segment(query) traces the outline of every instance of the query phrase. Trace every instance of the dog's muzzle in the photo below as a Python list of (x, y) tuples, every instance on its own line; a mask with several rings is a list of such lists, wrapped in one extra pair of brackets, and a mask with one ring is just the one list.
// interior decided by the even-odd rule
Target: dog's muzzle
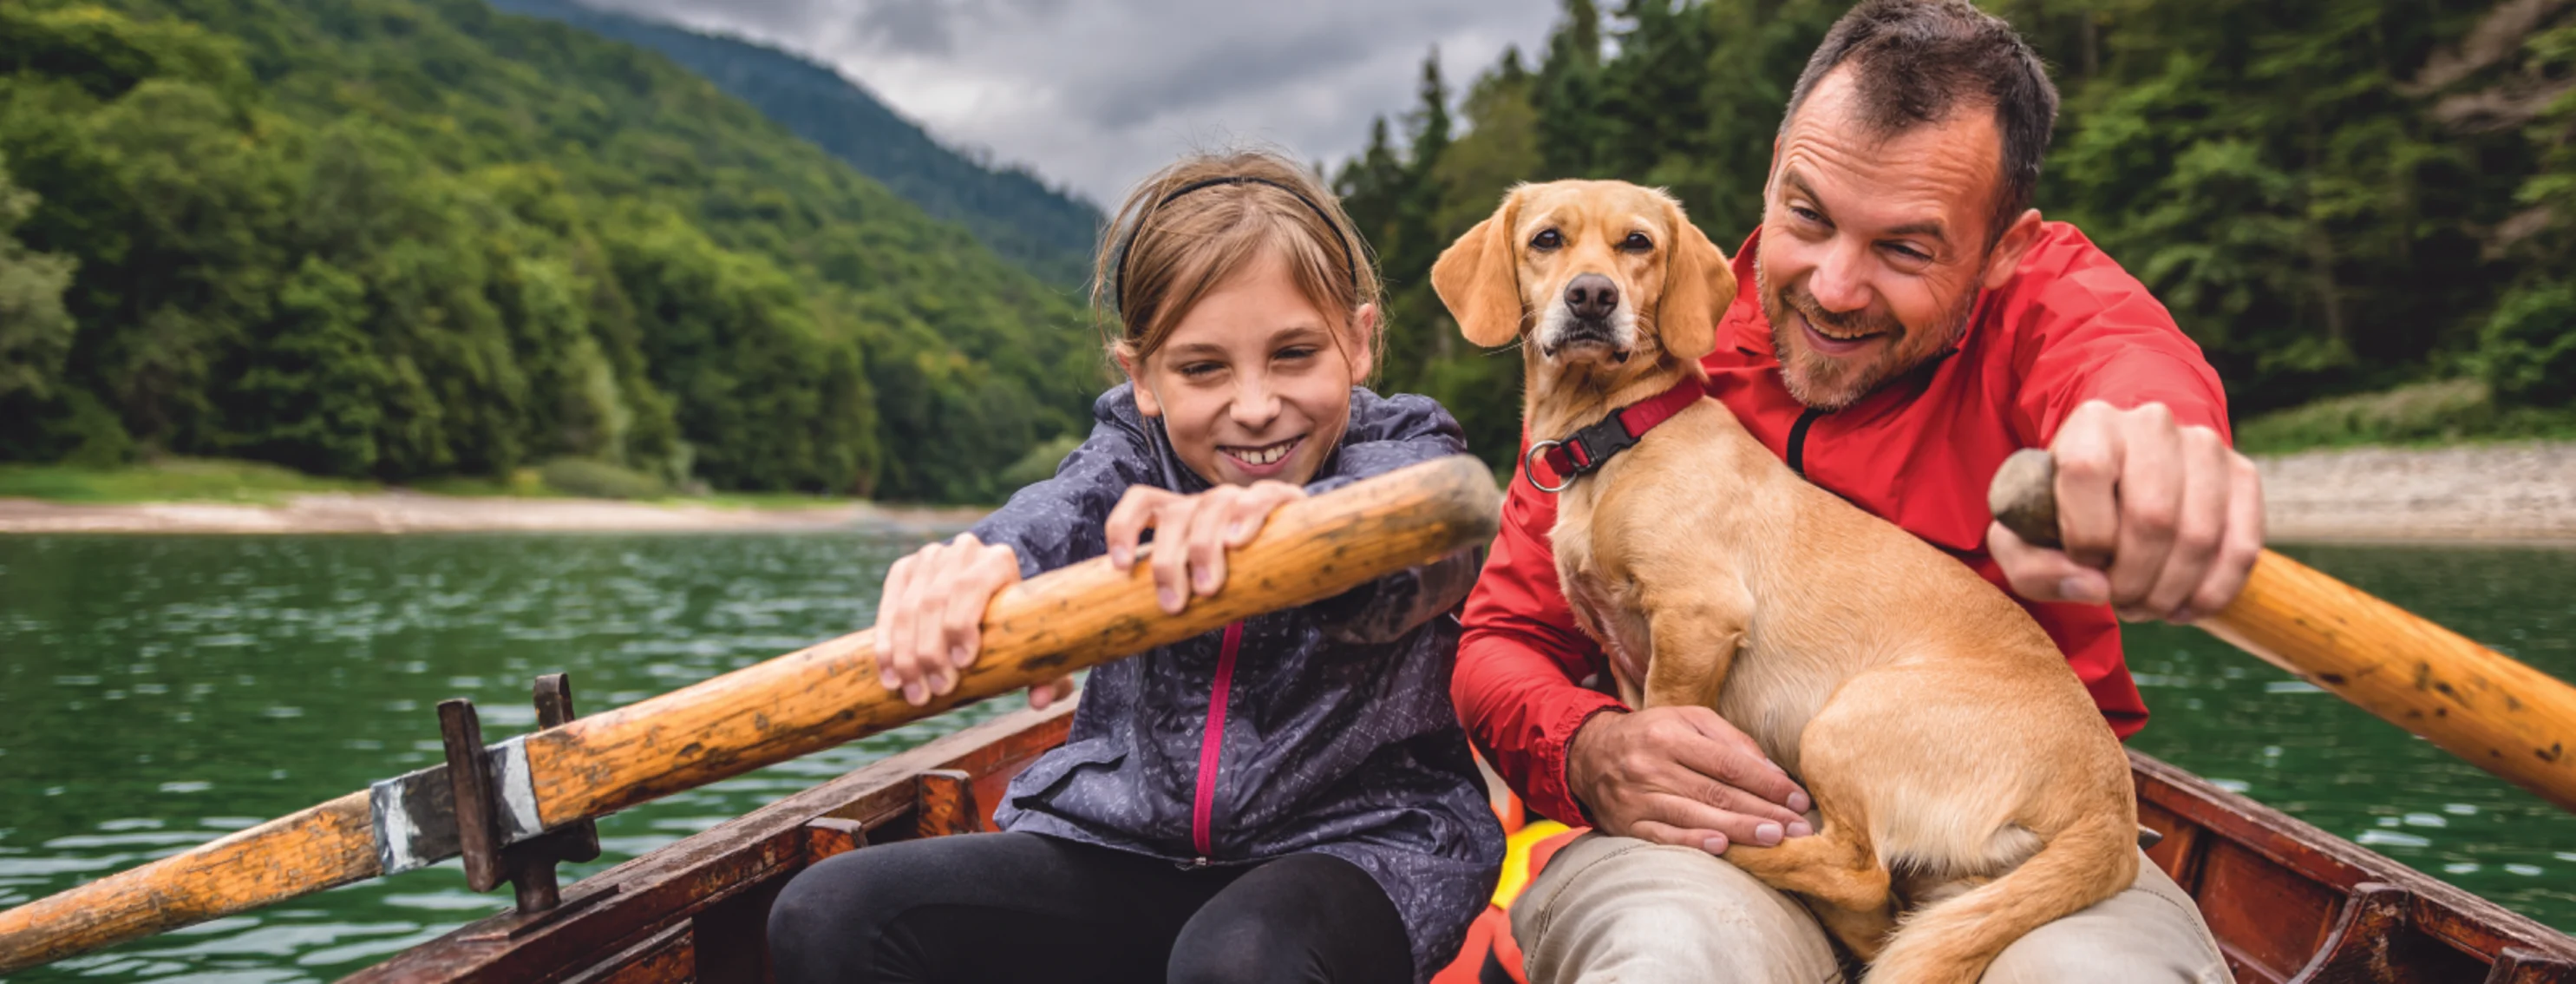
[(1542, 354), (1550, 358), (1577, 346), (1598, 345), (1605, 349), (1613, 363), (1625, 363), (1631, 352), (1619, 340), (1622, 300), (1618, 286), (1607, 276), (1597, 273), (1584, 273), (1571, 278), (1563, 292), (1562, 304), (1555, 334), (1543, 341)]
[(1616, 341), (1615, 333), (1607, 319), (1593, 320), (1569, 319), (1563, 328), (1542, 346), (1542, 354), (1553, 359), (1564, 351), (1581, 346), (1598, 346), (1608, 352), (1613, 363), (1624, 363), (1632, 353)]

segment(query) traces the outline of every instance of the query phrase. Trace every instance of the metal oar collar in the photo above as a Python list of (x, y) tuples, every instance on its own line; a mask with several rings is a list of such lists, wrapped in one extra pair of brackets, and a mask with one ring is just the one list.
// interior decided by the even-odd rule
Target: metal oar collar
[[(1552, 495), (1570, 487), (1581, 476), (1599, 469), (1607, 460), (1637, 443), (1643, 435), (1704, 396), (1704, 384), (1696, 378), (1686, 377), (1667, 390), (1647, 400), (1616, 410), (1597, 422), (1560, 439), (1541, 440), (1533, 444), (1524, 457), (1524, 475), (1533, 488)], [(1543, 461), (1561, 479), (1554, 487), (1540, 483), (1536, 466)]]

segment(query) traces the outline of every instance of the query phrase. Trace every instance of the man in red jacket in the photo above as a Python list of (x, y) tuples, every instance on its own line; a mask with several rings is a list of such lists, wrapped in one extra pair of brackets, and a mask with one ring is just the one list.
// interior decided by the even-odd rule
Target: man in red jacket
[[(2028, 208), (2058, 102), (2038, 58), (2007, 25), (1960, 0), (1872, 0), (1839, 20), (1797, 81), (1774, 153), (1762, 224), (1732, 261), (1740, 290), (1705, 364), (1710, 389), (1757, 437), (1810, 480), (1940, 547), (2014, 595), (2056, 641), (2117, 734), (2127, 738), (2148, 716), (2120, 653), (2119, 618), (2183, 621), (2220, 609), (2239, 591), (2261, 543), (2261, 496), (2252, 464), (2229, 448), (2223, 391), (2212, 369), (2147, 290), (2075, 229)], [(1810, 799), (1741, 732), (1704, 707), (1631, 711), (1605, 692), (1601, 650), (1578, 630), (1561, 592), (1548, 538), (1556, 503), (1521, 477), (1513, 481), (1501, 532), (1468, 607), (1453, 692), (1461, 716), (1492, 764), (1537, 812), (1597, 831), (1563, 849), (1513, 909), (1531, 980), (1834, 980), (1833, 952), (1803, 908), (1722, 862), (1725, 845), (1808, 835)], [(1985, 980), (2225, 981), (2226, 969), (2188, 896), (2149, 864), (2134, 889), (2036, 932), (2006, 951)], [(2055, 453), (2066, 551), (2033, 548), (1991, 521), (1983, 491), (2006, 454), (2037, 445)]]

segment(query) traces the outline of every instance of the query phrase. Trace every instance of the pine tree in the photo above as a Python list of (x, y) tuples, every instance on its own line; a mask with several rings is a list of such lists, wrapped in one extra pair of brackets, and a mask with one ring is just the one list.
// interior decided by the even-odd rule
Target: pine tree
[(1600, 15), (1591, 0), (1566, 0), (1564, 19), (1550, 35), (1547, 53), (1539, 69), (1533, 101), (1538, 107), (1537, 127), (1543, 162), (1542, 178), (1592, 177), (1602, 133), (1600, 95), (1601, 50)]
[(1394, 198), (1393, 223), (1384, 245), (1384, 272), (1390, 292), (1385, 311), (1389, 323), (1386, 374), (1389, 379), (1409, 382), (1418, 377), (1421, 368), (1449, 346), (1440, 326), (1443, 310), (1429, 284), (1429, 270), (1451, 238), (1435, 225), (1442, 206), (1444, 183), (1438, 169), (1453, 140), (1448, 88), (1440, 70), (1437, 48), (1425, 58), (1415, 108), (1406, 116), (1409, 150), (1403, 163), (1401, 183)]

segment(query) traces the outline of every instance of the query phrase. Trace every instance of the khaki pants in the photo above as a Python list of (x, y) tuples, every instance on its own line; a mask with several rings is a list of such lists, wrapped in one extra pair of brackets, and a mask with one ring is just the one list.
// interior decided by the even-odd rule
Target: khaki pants
[[(1826, 933), (1798, 901), (1762, 884), (1736, 867), (1701, 851), (1588, 832), (1560, 850), (1512, 907), (1514, 936), (1524, 950), (1531, 984), (1790, 984), (1840, 984), (1844, 979)], [(1984, 975), (1984, 984), (2227, 984), (2231, 979), (2214, 939), (2189, 896), (2155, 865), (2142, 859), (2136, 884), (2109, 900), (2039, 928), (2007, 948)]]

